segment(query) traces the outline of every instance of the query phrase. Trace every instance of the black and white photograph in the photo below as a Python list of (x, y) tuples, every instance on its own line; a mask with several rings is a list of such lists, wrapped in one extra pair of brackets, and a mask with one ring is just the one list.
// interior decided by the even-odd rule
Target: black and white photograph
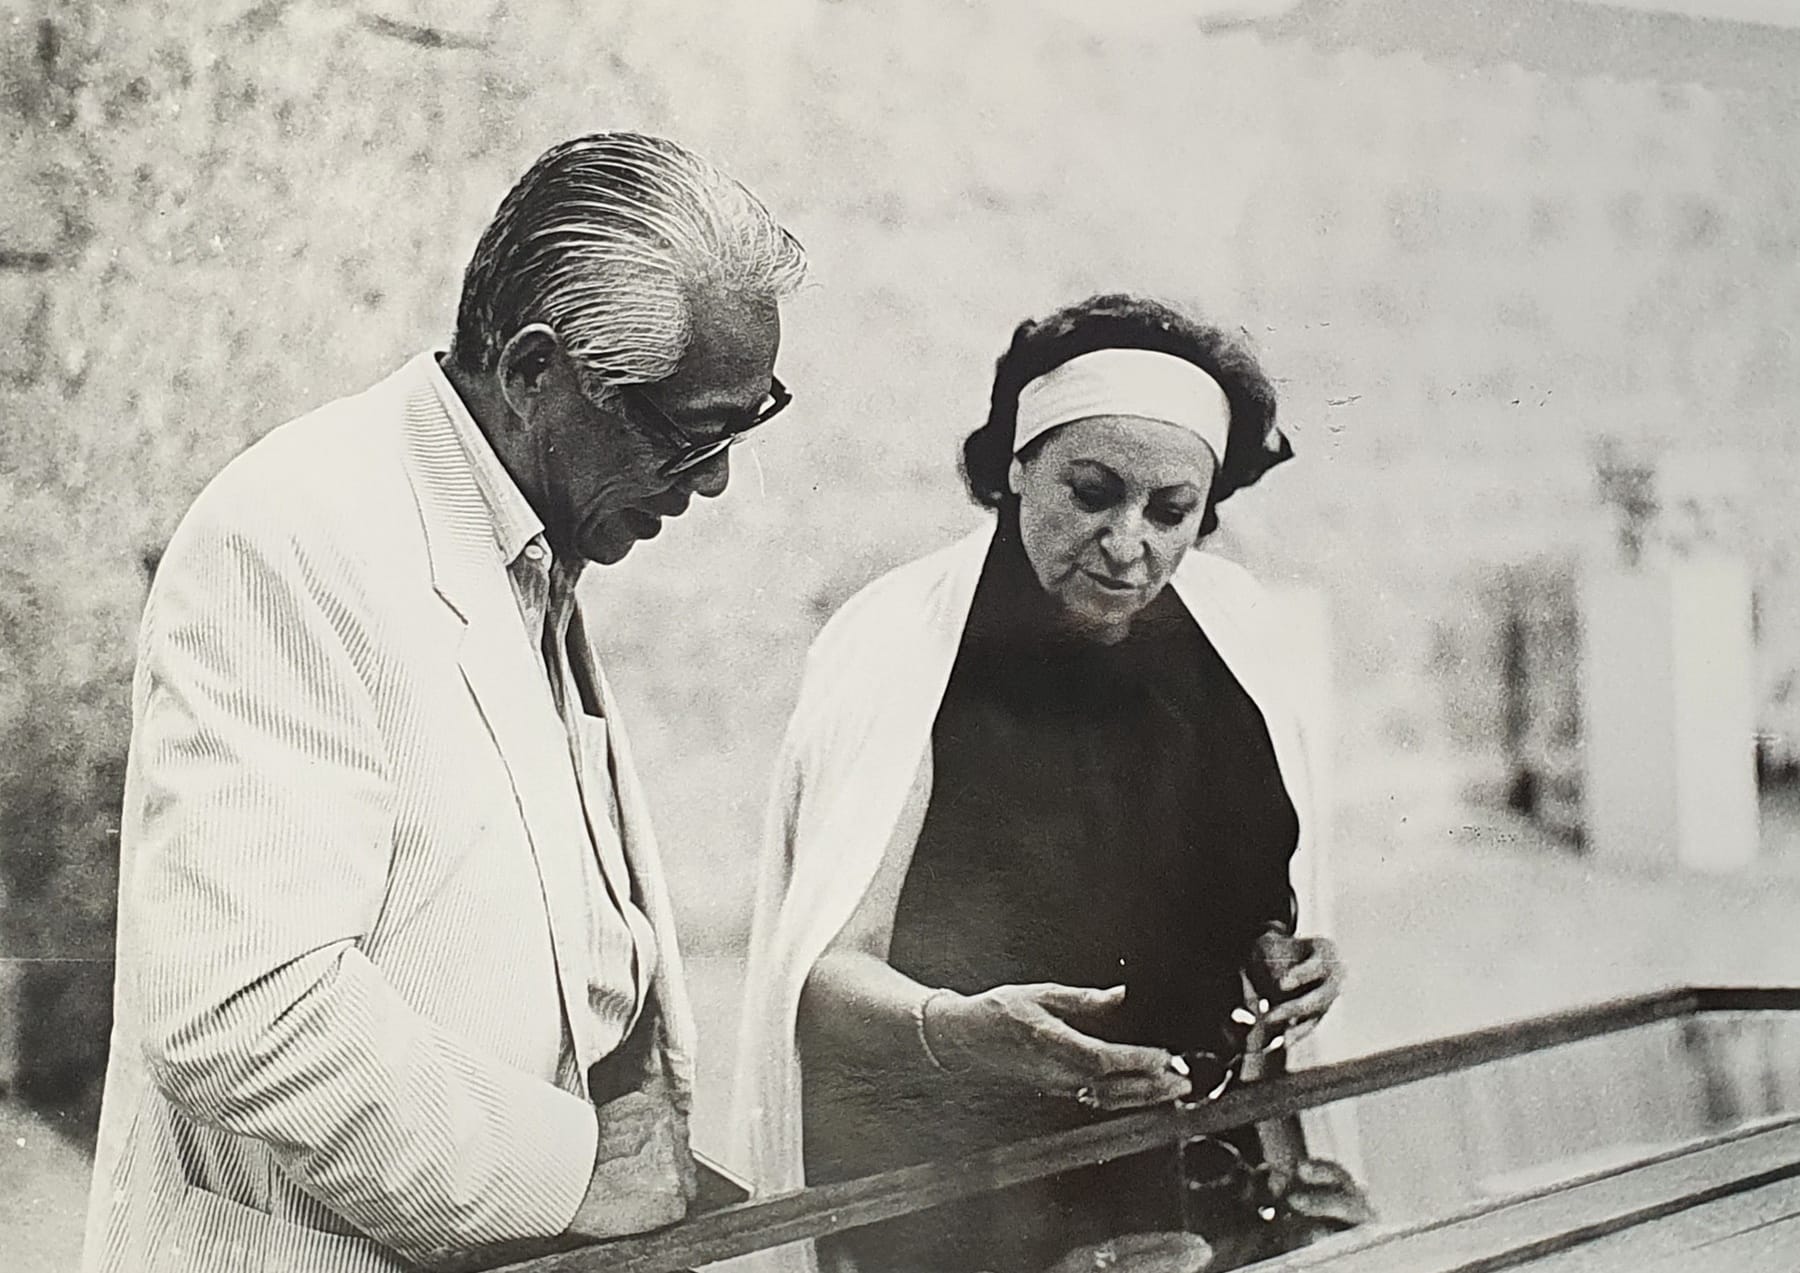
[(0, 1268), (19, 1273), (1786, 1273), (1800, 1270), (1800, 0), (0, 0)]

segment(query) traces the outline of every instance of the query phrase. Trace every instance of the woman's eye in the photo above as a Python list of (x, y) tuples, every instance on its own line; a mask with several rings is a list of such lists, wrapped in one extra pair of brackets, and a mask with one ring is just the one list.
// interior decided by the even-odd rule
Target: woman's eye
[(1147, 512), (1148, 518), (1159, 525), (1172, 528), (1178, 526), (1193, 514), (1193, 508), (1164, 505), (1151, 505)]
[(1109, 506), (1113, 501), (1113, 493), (1101, 486), (1087, 483), (1073, 483), (1070, 488), (1073, 498), (1078, 505), (1087, 511), (1099, 511)]

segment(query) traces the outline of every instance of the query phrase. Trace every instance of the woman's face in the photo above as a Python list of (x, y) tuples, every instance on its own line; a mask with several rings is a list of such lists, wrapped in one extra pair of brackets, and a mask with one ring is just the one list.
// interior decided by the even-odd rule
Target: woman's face
[(1217, 466), (1210, 447), (1189, 429), (1133, 416), (1106, 416), (1073, 422), (1049, 432), (1030, 461), (1013, 461), (1012, 484), (1020, 499), (1020, 528), (1024, 549), (1039, 583), (1077, 625), (1108, 641), (1123, 637), (1135, 615), (1159, 594), (1197, 538)]

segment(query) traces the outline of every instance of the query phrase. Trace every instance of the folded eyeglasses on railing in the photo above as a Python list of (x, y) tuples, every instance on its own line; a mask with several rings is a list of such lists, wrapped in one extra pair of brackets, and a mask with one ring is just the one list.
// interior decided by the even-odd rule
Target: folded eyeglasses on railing
[(960, 1160), (925, 1164), (746, 1203), (699, 1216), (657, 1233), (573, 1249), (507, 1266), (508, 1273), (672, 1273), (744, 1254), (838, 1232), (1079, 1168), (1153, 1150), (1215, 1144), (1214, 1134), (1311, 1108), (1534, 1052), (1663, 1022), (1715, 1013), (1800, 1012), (1800, 988), (1709, 988), (1674, 989), (1466, 1033), (1284, 1075), (1267, 1081), (1230, 1086), (1215, 1098), (1141, 1110), (1098, 1124), (1027, 1140)]

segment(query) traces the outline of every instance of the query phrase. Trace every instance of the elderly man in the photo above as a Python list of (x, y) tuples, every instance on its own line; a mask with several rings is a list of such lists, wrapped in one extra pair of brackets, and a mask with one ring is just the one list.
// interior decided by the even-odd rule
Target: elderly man
[(143, 622), (123, 826), (116, 1018), (83, 1265), (93, 1271), (383, 1270), (478, 1261), (535, 1241), (599, 1239), (679, 1220), (695, 1187), (687, 1143), (691, 1026), (656, 847), (608, 686), (593, 659), (574, 589), (585, 562), (615, 563), (690, 503), (725, 490), (728, 447), (788, 401), (775, 375), (779, 304), (802, 280), (804, 252), (749, 192), (696, 156), (654, 137), (608, 133), (561, 144), (542, 157), (503, 201), (467, 270), (452, 350), (422, 355), (379, 385), (276, 429), (226, 468), (197, 499), (164, 555)]

